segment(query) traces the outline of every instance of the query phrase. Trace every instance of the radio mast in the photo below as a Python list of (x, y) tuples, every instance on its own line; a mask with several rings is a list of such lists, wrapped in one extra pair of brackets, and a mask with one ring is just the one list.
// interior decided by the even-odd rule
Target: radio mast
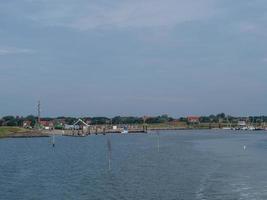
[(40, 121), (41, 109), (41, 103), (39, 99), (37, 107), (38, 119), (38, 123), (37, 121), (38, 125), (38, 128), (40, 128), (40, 123), (41, 119)]

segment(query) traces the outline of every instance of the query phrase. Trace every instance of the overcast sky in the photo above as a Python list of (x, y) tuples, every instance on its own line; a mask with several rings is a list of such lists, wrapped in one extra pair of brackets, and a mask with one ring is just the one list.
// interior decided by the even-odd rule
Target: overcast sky
[(59, 116), (63, 115), (74, 116), (155, 115), (168, 113), (174, 117), (193, 114), (200, 115), (223, 112), (235, 115), (267, 115), (267, 0), (123, 0), (0, 0), (0, 116), (9, 114), (18, 115), (35, 114), (37, 101), (41, 99), (43, 116)]

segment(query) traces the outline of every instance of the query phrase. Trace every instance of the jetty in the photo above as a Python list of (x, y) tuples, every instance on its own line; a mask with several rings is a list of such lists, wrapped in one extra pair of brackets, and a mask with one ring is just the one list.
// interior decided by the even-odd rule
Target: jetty
[(120, 126), (115, 126), (99, 125), (95, 125), (93, 126), (82, 126), (78, 128), (75, 129), (65, 130), (60, 131), (63, 136), (74, 136), (81, 137), (90, 135), (94, 135), (103, 134), (101, 135), (110, 134), (114, 133), (112, 134), (118, 133), (116, 134), (121, 134), (124, 129), (124, 127), (127, 127), (128, 133), (147, 133), (148, 129), (147, 130), (147, 126), (141, 126), (143, 127), (137, 126), (124, 126), (126, 125)]

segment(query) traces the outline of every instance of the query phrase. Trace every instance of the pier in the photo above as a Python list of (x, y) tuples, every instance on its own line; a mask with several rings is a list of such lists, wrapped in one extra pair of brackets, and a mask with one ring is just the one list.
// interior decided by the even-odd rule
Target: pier
[(96, 135), (101, 134), (99, 135), (114, 134), (123, 134), (121, 133), (124, 129), (124, 127), (127, 127), (128, 133), (147, 133), (148, 131), (148, 129), (146, 125), (141, 126), (137, 125), (126, 126), (126, 125), (115, 126), (99, 125), (90, 126), (80, 126), (79, 128), (67, 130), (50, 130), (57, 133), (55, 134), (59, 134), (65, 136), (71, 136), (76, 137), (74, 136), (80, 137), (92, 135)]

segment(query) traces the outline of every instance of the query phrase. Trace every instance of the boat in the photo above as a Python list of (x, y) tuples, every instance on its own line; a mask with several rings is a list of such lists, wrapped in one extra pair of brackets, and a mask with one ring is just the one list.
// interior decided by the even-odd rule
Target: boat
[(248, 128), (249, 127), (245, 126), (240, 129), (241, 130), (248, 130)]
[(129, 133), (128, 130), (122, 130), (121, 133), (124, 134), (128, 134)]
[(224, 127), (221, 129), (226, 130), (232, 130), (232, 126), (230, 122), (229, 121), (228, 116), (227, 118), (227, 127)]
[(125, 128), (120, 132), (123, 134), (128, 134), (129, 132), (127, 127), (123, 127)]
[(255, 127), (253, 126), (249, 126), (248, 125), (247, 130), (251, 131), (255, 131)]

